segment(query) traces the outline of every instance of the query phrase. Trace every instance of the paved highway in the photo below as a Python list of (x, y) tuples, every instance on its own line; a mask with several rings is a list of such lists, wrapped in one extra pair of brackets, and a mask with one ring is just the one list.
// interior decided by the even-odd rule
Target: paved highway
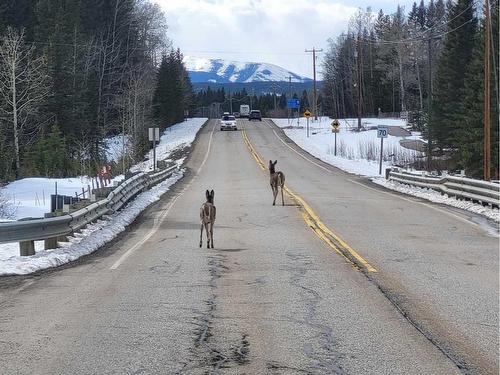
[[(33, 276), (0, 279), (0, 374), (424, 374), (498, 374), (498, 239), (463, 213), (383, 190), (321, 162), (299, 150), (271, 123), (239, 120), (239, 132), (220, 132), (213, 120), (201, 130), (187, 163), (188, 173), (162, 200), (148, 209), (122, 236), (102, 250), (70, 266)], [(217, 218), (214, 234), (215, 249), (199, 248), (199, 209), (206, 189), (214, 189)], [(285, 195), (286, 206), (273, 206), (268, 173), (258, 163), (278, 159), (277, 169), (285, 173), (289, 194)]]

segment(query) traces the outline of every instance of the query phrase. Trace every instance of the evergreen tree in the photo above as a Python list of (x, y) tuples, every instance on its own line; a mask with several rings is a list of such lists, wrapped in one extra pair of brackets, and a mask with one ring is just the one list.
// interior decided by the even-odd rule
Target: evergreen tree
[(456, 126), (456, 117), (460, 110), (461, 100), (464, 93), (464, 84), (467, 68), (472, 58), (477, 23), (474, 13), (473, 0), (459, 0), (451, 10), (448, 30), (454, 30), (447, 34), (445, 38), (443, 51), (439, 62), (437, 74), (431, 119), (428, 126), (429, 136), (433, 143), (437, 146), (441, 153), (446, 149), (457, 147), (453, 142), (453, 136)]
[[(163, 129), (183, 120), (185, 110), (192, 109), (194, 103), (193, 98), (192, 86), (186, 70), (182, 61), (182, 55), (179, 50), (176, 51), (172, 50), (167, 54), (163, 55), (161, 63), (158, 72), (157, 83), (153, 99), (154, 117), (159, 127)], [(216, 96), (220, 103), (224, 101), (225, 94), (223, 90), (218, 90)]]
[[(473, 59), (468, 67), (464, 85), (463, 96), (459, 107), (459, 111), (455, 116), (457, 126), (453, 135), (453, 143), (458, 147), (454, 156), (458, 168), (465, 169), (467, 175), (479, 178), (483, 178), (484, 135), (484, 20), (481, 29), (475, 38)], [(492, 151), (491, 159), (493, 175), (498, 178), (499, 160), (499, 127), (498, 98), (495, 86), (498, 90), (498, 79), (499, 75), (498, 54), (491, 57), (493, 61), (491, 79), (492, 84), (491, 97), (491, 129), (492, 137), (491, 141)], [(498, 4), (491, 9), (492, 19), (492, 27), (493, 45), (498, 46)]]

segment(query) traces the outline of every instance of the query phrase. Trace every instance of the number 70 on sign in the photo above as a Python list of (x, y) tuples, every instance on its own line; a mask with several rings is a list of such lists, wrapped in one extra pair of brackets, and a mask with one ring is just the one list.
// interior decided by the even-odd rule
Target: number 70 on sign
[(388, 128), (385, 126), (378, 126), (377, 129), (377, 137), (380, 138), (387, 138), (388, 136)]

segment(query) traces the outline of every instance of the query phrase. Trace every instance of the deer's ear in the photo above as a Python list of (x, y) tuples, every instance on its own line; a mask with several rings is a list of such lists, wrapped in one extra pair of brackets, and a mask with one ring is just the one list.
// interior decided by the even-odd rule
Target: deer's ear
[(213, 189), (212, 191), (211, 189), (211, 193), (210, 193), (213, 200), (215, 194)]
[(269, 163), (270, 165), (273, 164), (272, 160), (269, 160)]
[(275, 160), (273, 164), (276, 165), (277, 164), (277, 160)]
[(210, 193), (209, 190), (206, 190), (206, 198), (208, 199), (210, 197)]

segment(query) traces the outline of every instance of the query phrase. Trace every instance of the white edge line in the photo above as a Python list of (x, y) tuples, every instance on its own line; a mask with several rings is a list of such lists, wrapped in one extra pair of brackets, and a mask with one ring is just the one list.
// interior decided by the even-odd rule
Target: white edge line
[[(118, 268), (131, 254), (151, 238), (157, 231), (175, 204), (178, 198), (182, 196), (185, 191), (189, 188), (194, 180), (194, 177), (171, 202), (166, 210), (158, 217), (154, 218), (154, 225), (152, 229), (138, 242), (131, 247), (110, 267), (110, 270), (114, 270)], [(214, 123), (210, 136), (206, 153), (204, 158), (199, 168), (196, 172), (195, 177), (200, 173), (208, 158), (210, 152), (213, 135), (215, 129), (215, 125)]]

